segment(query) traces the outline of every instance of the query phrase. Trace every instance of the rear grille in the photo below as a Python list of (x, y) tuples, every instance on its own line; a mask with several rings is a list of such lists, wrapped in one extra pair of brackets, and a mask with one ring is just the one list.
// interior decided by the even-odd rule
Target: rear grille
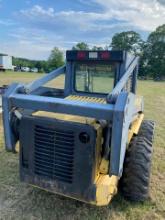
[(74, 133), (71, 131), (64, 131), (56, 129), (51, 129), (50, 127), (40, 126), (35, 126), (35, 141), (34, 164), (35, 174), (39, 175), (40, 176), (46, 177), (53, 180), (57, 180), (69, 183), (72, 183), (73, 179), (74, 145)]

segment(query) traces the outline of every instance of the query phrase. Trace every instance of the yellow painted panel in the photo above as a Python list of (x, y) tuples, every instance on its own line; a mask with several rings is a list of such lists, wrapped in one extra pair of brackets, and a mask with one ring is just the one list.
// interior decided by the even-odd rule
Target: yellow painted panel
[(96, 184), (96, 205), (99, 206), (103, 206), (108, 205), (111, 200), (116, 193), (117, 193), (117, 189), (119, 178), (119, 177), (112, 175), (113, 176), (105, 175), (100, 175), (100, 176)]
[(140, 127), (144, 117), (144, 114), (142, 113), (140, 114), (139, 114), (137, 118), (133, 121), (130, 129), (128, 135), (128, 143), (130, 143), (131, 139), (135, 133), (137, 135), (139, 131)]
[(46, 117), (51, 118), (67, 121), (80, 123), (87, 124), (92, 124), (96, 122), (97, 121), (93, 118), (79, 116), (66, 114), (56, 113), (47, 112), (43, 111), (39, 111), (32, 114), (35, 116)]
[(90, 102), (97, 103), (106, 104), (106, 100), (103, 98), (99, 98), (95, 97), (83, 96), (71, 95), (65, 98), (68, 100), (75, 100), (85, 102)]
[(107, 160), (103, 158), (101, 161), (100, 168), (99, 169), (101, 174), (108, 174), (109, 164), (109, 160)]

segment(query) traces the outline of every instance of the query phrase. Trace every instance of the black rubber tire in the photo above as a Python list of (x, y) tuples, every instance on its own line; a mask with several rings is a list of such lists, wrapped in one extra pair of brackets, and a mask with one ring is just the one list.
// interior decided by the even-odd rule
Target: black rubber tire
[(146, 121), (143, 121), (138, 134), (137, 136), (133, 137), (126, 153), (126, 155), (124, 163), (123, 174), (120, 181), (120, 189), (123, 196), (128, 200), (138, 202), (143, 201), (147, 199), (149, 195), (149, 185), (150, 179), (151, 165), (153, 146), (152, 148), (153, 142), (154, 126), (154, 122), (145, 120)]

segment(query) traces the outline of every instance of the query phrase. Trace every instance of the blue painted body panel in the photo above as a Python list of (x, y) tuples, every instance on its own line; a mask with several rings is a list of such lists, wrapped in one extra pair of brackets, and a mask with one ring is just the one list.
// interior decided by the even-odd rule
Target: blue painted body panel
[(6, 149), (9, 151), (15, 151), (15, 145), (17, 140), (16, 139), (11, 128), (11, 121), (12, 107), (13, 107), (10, 102), (10, 96), (16, 92), (22, 85), (15, 83), (10, 86), (9, 87), (5, 93), (2, 97), (3, 115), (3, 121), (4, 133)]
[(123, 165), (126, 150), (126, 146), (128, 138), (128, 134), (130, 123), (132, 122), (134, 114), (134, 110), (135, 96), (134, 94), (125, 92), (121, 92), (123, 93), (120, 93), (115, 104), (114, 109), (113, 119), (112, 132), (111, 148), (110, 163), (110, 174), (115, 176), (117, 172), (120, 177), (122, 175)]
[(16, 95), (11, 96), (10, 99), (10, 104), (13, 106), (20, 108), (38, 111), (40, 111), (38, 110), (52, 112), (61, 113), (75, 115), (90, 117), (98, 119), (102, 119), (110, 121), (111, 120), (114, 106), (110, 104), (103, 104), (86, 102), (82, 102), (58, 98), (47, 97), (32, 95), (14, 94)]
[[(76, 60), (68, 59), (65, 66), (61, 67), (47, 75), (26, 85), (16, 84), (11, 85), (4, 95), (3, 98), (3, 119), (5, 135), (5, 141), (6, 149), (10, 151), (14, 151), (16, 142), (17, 141), (11, 128), (11, 115), (15, 109), (20, 109), (37, 111), (40, 110), (50, 112), (55, 112), (90, 117), (98, 119), (98, 120), (103, 119), (112, 125), (112, 130), (110, 164), (110, 169), (109, 174), (121, 176), (123, 167), (123, 163), (125, 155), (129, 126), (133, 119), (135, 112), (135, 107), (136, 79), (138, 68), (138, 58), (125, 52), (119, 54), (121, 58), (115, 61), (116, 65), (114, 88), (109, 94), (95, 94), (77, 93), (74, 89), (74, 67)], [(65, 97), (72, 94), (77, 95), (87, 96), (102, 97), (108, 100), (107, 104), (102, 104), (67, 100), (55, 95), (50, 97), (41, 95), (45, 92), (51, 92), (54, 94), (62, 94), (61, 96)], [(63, 90), (42, 87), (45, 83), (64, 73), (65, 73), (65, 86)], [(131, 75), (131, 87), (129, 91), (125, 90), (125, 86), (128, 81)], [(116, 98), (111, 102), (112, 95)], [(143, 104), (141, 107), (141, 111), (143, 111)], [(96, 60), (92, 62), (98, 62)]]

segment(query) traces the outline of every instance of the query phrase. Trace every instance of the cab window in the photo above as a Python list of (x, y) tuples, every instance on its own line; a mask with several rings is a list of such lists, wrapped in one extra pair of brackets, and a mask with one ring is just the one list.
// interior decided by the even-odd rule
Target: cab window
[(115, 68), (114, 64), (110, 64), (90, 63), (76, 63), (75, 68), (75, 90), (78, 92), (98, 93), (108, 94), (113, 88), (114, 84), (114, 80)]

